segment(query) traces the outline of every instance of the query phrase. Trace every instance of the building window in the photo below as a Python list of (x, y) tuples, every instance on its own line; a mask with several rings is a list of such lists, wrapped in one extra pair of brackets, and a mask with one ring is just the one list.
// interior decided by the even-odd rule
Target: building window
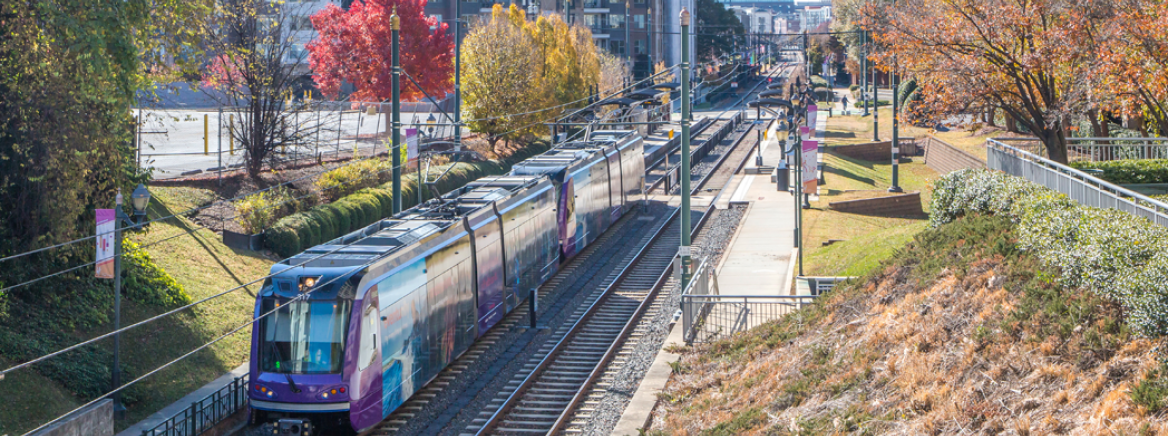
[(624, 56), (624, 41), (620, 40), (609, 40), (609, 50), (611, 54), (617, 55)]
[(635, 25), (637, 29), (643, 29), (645, 28), (646, 20), (646, 15), (635, 15), (634, 18)]
[(440, 26), (443, 20), (443, 16), (440, 14), (436, 14), (432, 16), (435, 20), (435, 25), (431, 26), (430, 27), (431, 30), (435, 30), (438, 26)]
[(646, 40), (634, 40), (634, 48), (635, 54), (639, 55), (646, 54)]
[(602, 14), (584, 14), (584, 25), (590, 28), (595, 29), (602, 29), (604, 24), (606, 20), (606, 15)]
[(289, 18), (289, 27), (291, 31), (309, 31), (313, 30), (313, 27), (310, 18), (305, 16), (295, 16)]
[(610, 28), (616, 29), (620, 29), (624, 27), (625, 22), (624, 15), (616, 14), (609, 14), (608, 17), (608, 24)]

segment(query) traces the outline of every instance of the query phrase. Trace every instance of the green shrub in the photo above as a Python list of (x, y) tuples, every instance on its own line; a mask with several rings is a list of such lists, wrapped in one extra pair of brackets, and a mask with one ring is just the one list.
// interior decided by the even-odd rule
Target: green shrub
[(307, 214), (316, 219), (321, 228), (321, 236), (322, 242), (334, 239), (342, 234), (338, 226), (338, 222), (336, 214), (333, 208), (318, 206), (309, 210)]
[(1088, 161), (1078, 161), (1070, 163), (1071, 167), (1082, 170), (1087, 169), (1100, 169), (1102, 173), (1093, 175), (1107, 181), (1118, 184), (1168, 183), (1168, 160), (1162, 159), (1143, 159), (1141, 160), (1119, 160), (1092, 162)]
[(860, 89), (860, 85), (853, 84), (849, 86), (849, 91), (854, 93), (855, 92)]
[(123, 240), (125, 276), (124, 283), (124, 291), (127, 298), (142, 303), (167, 308), (171, 308), (189, 304), (192, 300), (183, 287), (163, 269), (155, 264), (149, 253), (138, 244), (128, 239)]
[(1062, 194), (1013, 176), (986, 170), (961, 170), (945, 176), (935, 182), (931, 209), (933, 226), (941, 225), (967, 213), (980, 212), (1004, 215), (1018, 224), (1019, 249), (1033, 252), (1046, 266), (1058, 269), (1060, 284), (1069, 288), (1086, 289), (1118, 302), (1124, 309), (1126, 323), (1138, 334), (1152, 338), (1168, 334), (1168, 230), (1139, 217), (1115, 210), (1080, 206)]
[(265, 231), (264, 244), (279, 256), (283, 258), (291, 257), (301, 251), (301, 244), (299, 236), (295, 230), (288, 226), (288, 222), (282, 220)]
[(269, 190), (250, 195), (236, 201), (234, 205), (240, 219), (240, 223), (247, 233), (256, 234), (271, 226), (275, 221), (284, 216), (295, 211), (297, 205), (288, 189), (284, 187), (278, 187)]
[(352, 228), (352, 213), (351, 209), (342, 204), (335, 203), (324, 206), (333, 211), (336, 217), (337, 222), (338, 236), (348, 233)]
[(351, 163), (325, 173), (314, 182), (315, 185), (326, 199), (331, 200), (339, 199), (364, 188), (375, 186), (383, 182), (392, 175), (392, 160), (375, 157), (357, 162)]

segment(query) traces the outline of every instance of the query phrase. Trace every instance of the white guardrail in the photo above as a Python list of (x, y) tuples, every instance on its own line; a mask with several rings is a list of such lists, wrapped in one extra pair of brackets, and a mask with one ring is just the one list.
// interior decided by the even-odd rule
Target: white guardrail
[[(987, 167), (1026, 179), (1062, 193), (1085, 206), (1116, 209), (1145, 218), (1159, 225), (1168, 227), (1168, 203), (1163, 202), (1103, 180), (1082, 171), (1057, 163), (1035, 153), (1007, 144), (1007, 142), (1018, 142), (1035, 143), (1034, 139), (1029, 138), (1011, 139), (987, 139)], [(1168, 145), (1156, 146), (1168, 149)]]
[[(1067, 138), (1068, 161), (1103, 161), (1125, 159), (1168, 159), (1168, 138)], [(1035, 138), (1006, 138), (997, 141), (1008, 141), (1012, 147), (1049, 159), (1044, 145)]]

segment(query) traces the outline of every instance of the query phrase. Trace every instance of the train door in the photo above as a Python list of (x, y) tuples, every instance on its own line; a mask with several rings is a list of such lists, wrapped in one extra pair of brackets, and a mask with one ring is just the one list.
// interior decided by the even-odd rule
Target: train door
[(499, 229), (499, 221), (492, 217), (488, 222), (473, 231), (475, 241), (474, 247), (476, 263), (478, 290), (478, 329), (480, 336), (499, 321), (504, 316), (508, 309), (504, 299), (503, 267), (501, 233)]
[(382, 399), (382, 364), (380, 339), (381, 333), (377, 288), (375, 284), (367, 293), (362, 305), (354, 311), (357, 318), (352, 324), (357, 327), (353, 331), (359, 337), (353, 340), (357, 347), (356, 369), (350, 378), (349, 394), (350, 398), (350, 415), (351, 425), (356, 429), (364, 429), (372, 426), (384, 419)]
[(624, 206), (622, 168), (621, 156), (620, 151), (614, 148), (608, 153), (609, 194), (611, 213), (611, 221), (615, 223), (623, 213)]

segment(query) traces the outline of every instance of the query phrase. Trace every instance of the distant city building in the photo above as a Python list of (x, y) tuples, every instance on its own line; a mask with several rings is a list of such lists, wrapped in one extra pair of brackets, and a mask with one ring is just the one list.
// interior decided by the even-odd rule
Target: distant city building
[(774, 32), (774, 20), (775, 14), (769, 10), (756, 7), (729, 6), (728, 9), (735, 14), (742, 23), (745, 29), (748, 34), (769, 34)]
[(827, 6), (821, 6), (805, 5), (798, 11), (801, 17), (803, 29), (809, 32), (826, 31), (830, 24), (832, 17), (830, 2), (829, 0)]

